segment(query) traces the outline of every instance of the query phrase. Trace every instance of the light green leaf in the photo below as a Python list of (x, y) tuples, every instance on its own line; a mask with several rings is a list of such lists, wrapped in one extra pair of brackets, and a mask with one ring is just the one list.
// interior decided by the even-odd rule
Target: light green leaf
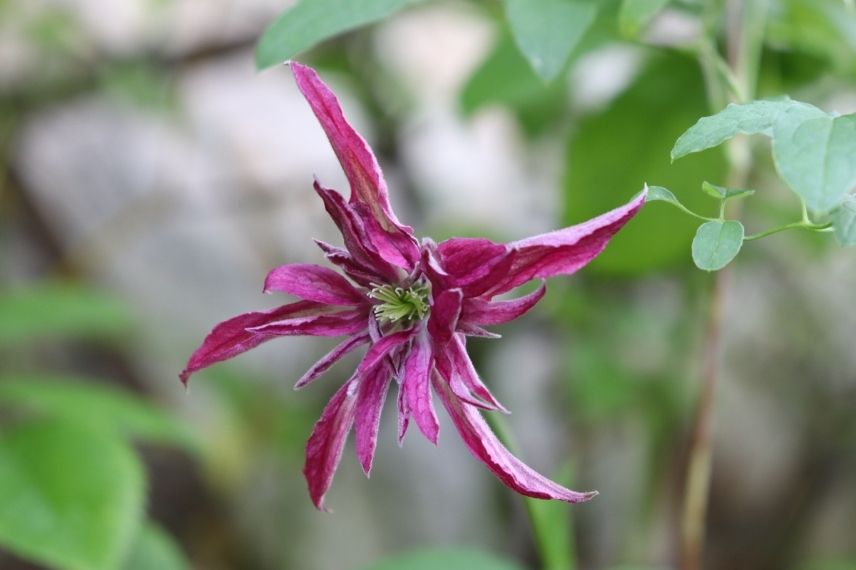
[(773, 146), (776, 166), (782, 177), (793, 190), (804, 199), (809, 208), (817, 212), (826, 212), (838, 206), (856, 184), (856, 114), (836, 117), (825, 115), (821, 117), (806, 120), (797, 125), (790, 122), (778, 122), (775, 128)]
[[(669, 151), (678, 135), (707, 108), (703, 81), (697, 65), (692, 59), (670, 55), (652, 58), (630, 88), (613, 101), (608, 108), (579, 120), (570, 134), (566, 158), (564, 224), (578, 223), (598, 215), (622, 203), (622, 197), (634, 192), (646, 179), (668, 188), (682, 189), (696, 187), (701, 179), (723, 179), (726, 174), (725, 160), (721, 152), (702, 153), (670, 165)], [(614, 237), (609, 246), (589, 267), (592, 272), (633, 275), (675, 264), (687, 264), (687, 253), (698, 223), (686, 216), (678, 215), (669, 208), (651, 206), (642, 209), (633, 221)], [(687, 208), (702, 213), (712, 205), (700, 191), (681, 194), (681, 200)]]
[[(567, 504), (560, 501), (547, 501), (526, 497), (526, 506), (531, 519), (543, 570), (574, 570), (576, 566), (574, 535), (572, 530), (571, 519), (572, 510), (568, 508)], [(571, 487), (571, 463), (566, 463), (554, 479), (557, 483)]]
[(722, 269), (736, 257), (742, 247), (744, 235), (744, 227), (739, 221), (712, 221), (702, 224), (698, 229), (692, 244), (692, 258), (698, 268), (707, 271), (714, 271)]
[(648, 186), (648, 192), (645, 202), (659, 201), (663, 201), (680, 206), (681, 204), (675, 195), (669, 190), (660, 186)]
[(746, 189), (732, 189), (712, 184), (706, 181), (702, 185), (702, 190), (707, 194), (712, 197), (720, 200), (724, 200), (744, 198), (754, 194), (756, 190)]
[(725, 109), (714, 115), (701, 118), (689, 129), (678, 138), (671, 152), (671, 156), (673, 161), (686, 155), (717, 146), (739, 134), (765, 134), (772, 137), (774, 127), (778, 124), (796, 126), (808, 119), (828, 116), (824, 112), (811, 105), (786, 98), (779, 100), (760, 100), (741, 105), (729, 104)]
[(123, 570), (186, 570), (189, 566), (174, 539), (158, 526), (151, 522), (147, 522), (138, 533), (136, 540), (126, 561), (122, 567)]
[(377, 21), (387, 17), (399, 10), (421, 0), (300, 0), (297, 5), (289, 9), (276, 19), (264, 32), (256, 47), (256, 64), (260, 70), (286, 61), (322, 41), (342, 33)]
[(45, 336), (80, 336), (112, 338), (131, 329), (133, 322), (130, 312), (124, 303), (112, 297), (72, 283), (55, 282), (0, 292), (0, 344), (24, 341)]
[(836, 238), (839, 243), (843, 246), (851, 246), (856, 245), (856, 196), (850, 195), (838, 208), (833, 211), (831, 218)]
[(119, 433), (130, 438), (181, 446), (191, 451), (196, 451), (196, 443), (188, 428), (151, 404), (126, 392), (97, 381), (54, 376), (17, 374), (13, 376), (0, 377), (0, 408), (4, 407), (27, 410), (55, 418), (61, 418), (111, 433)]
[(623, 0), (619, 15), (619, 26), (622, 34), (628, 37), (635, 37), (651, 20), (654, 16), (668, 4), (671, 0)]
[(573, 50), (594, 21), (597, 13), (597, 5), (593, 2), (585, 0), (504, 0), (506, 16), (513, 35), (520, 49), (538, 75), (545, 81), (550, 81), (558, 75)]
[(103, 432), (89, 430), (73, 423), (42, 422), (20, 425), (0, 435), (0, 546), (21, 557), (61, 570), (114, 570), (125, 558), (142, 521), (145, 487), (143, 469), (129, 446)]
[(464, 549), (446, 549), (442, 550), (424, 550), (393, 557), (366, 568), (365, 570), (505, 570), (523, 570), (519, 565), (495, 557), (489, 554), (474, 550)]

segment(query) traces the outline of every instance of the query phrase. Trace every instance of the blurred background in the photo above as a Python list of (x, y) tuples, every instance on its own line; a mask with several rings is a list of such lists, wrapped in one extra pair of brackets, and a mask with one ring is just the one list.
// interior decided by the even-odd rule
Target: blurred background
[[(317, 513), (308, 498), (301, 471), (304, 444), (324, 404), (353, 368), (350, 359), (304, 392), (292, 392), (293, 382), (333, 344), (317, 339), (284, 338), (196, 376), (186, 393), (176, 375), (212, 325), (235, 314), (286, 302), (260, 293), (268, 269), (289, 262), (324, 263), (311, 238), (340, 242), (311, 186), (313, 176), (344, 192), (346, 181), (323, 134), (284, 66), (257, 73), (252, 50), (264, 27), (288, 5), (282, 0), (0, 0), (0, 484), (0, 543), (0, 569), (61, 568), (363, 570), (413, 548), (475, 548), (529, 569), (540, 567), (522, 501), (473, 460), (444, 416), (438, 448), (412, 432), (399, 450), (393, 410), (385, 413), (372, 480), (365, 479), (349, 446), (327, 501), (336, 514)], [(626, 202), (645, 182), (666, 186), (696, 210), (716, 209), (699, 190), (703, 180), (724, 185), (726, 162), (717, 149), (670, 164), (669, 151), (677, 136), (710, 110), (699, 65), (688, 48), (703, 28), (697, 1), (674, 2), (638, 31), (618, 25), (618, 3), (607, 0), (558, 80), (544, 84), (516, 49), (495, 2), (426, 2), (378, 23), (324, 43), (303, 56), (337, 92), (351, 120), (379, 154), (399, 218), (438, 240), (455, 235), (481, 235), (508, 241), (582, 220)], [(688, 247), (697, 224), (666, 206), (651, 204), (580, 275), (550, 281), (547, 298), (525, 318), (499, 329), (504, 339), (472, 341), (473, 356), (485, 380), (513, 413), (508, 420), (525, 461), (577, 489), (601, 491), (591, 503), (551, 511), (574, 538), (576, 568), (658, 570), (674, 567), (680, 505), (710, 276), (693, 268)], [(732, 570), (851, 570), (856, 568), (856, 309), (856, 257), (827, 236), (790, 233), (746, 245), (727, 282), (722, 381), (717, 394), (713, 478), (705, 567)], [(856, 112), (856, 14), (839, 0), (771, 0), (758, 96), (789, 95), (841, 113)], [(751, 232), (798, 217), (799, 205), (776, 178), (766, 143), (759, 140), (745, 220)]]

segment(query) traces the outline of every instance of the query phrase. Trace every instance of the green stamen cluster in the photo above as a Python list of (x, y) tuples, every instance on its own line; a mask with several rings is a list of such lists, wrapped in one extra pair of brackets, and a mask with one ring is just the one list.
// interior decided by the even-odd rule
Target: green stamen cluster
[(380, 301), (373, 309), (377, 319), (383, 323), (396, 323), (404, 321), (422, 320), (429, 312), (428, 297), (431, 289), (427, 283), (417, 282), (408, 288), (396, 287), (389, 285), (376, 285), (368, 294), (371, 298)]

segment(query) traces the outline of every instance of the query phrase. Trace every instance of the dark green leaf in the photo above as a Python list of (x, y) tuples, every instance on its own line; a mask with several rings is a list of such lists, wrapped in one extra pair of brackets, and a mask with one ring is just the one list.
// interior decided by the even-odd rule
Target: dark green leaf
[(739, 252), (743, 244), (744, 228), (740, 222), (731, 220), (732, 221), (713, 221), (704, 223), (699, 227), (692, 244), (692, 258), (698, 268), (707, 271), (713, 271), (720, 270), (733, 260)]
[(851, 195), (835, 210), (834, 210), (831, 217), (835, 235), (838, 242), (843, 246), (851, 246), (856, 245), (856, 196)]
[(41, 422), (19, 426), (0, 435), (0, 545), (23, 558), (62, 570), (114, 570), (125, 558), (142, 521), (145, 484), (143, 470), (130, 447), (117, 438), (70, 423)]
[(619, 24), (622, 34), (628, 37), (634, 37), (649, 23), (652, 18), (670, 2), (670, 0), (623, 0), (619, 16)]
[(258, 43), (256, 51), (256, 64), (261, 69), (285, 62), (320, 42), (345, 32), (385, 18), (397, 11), (421, 0), (362, 0), (358, 2), (353, 0), (301, 0), (297, 5), (289, 9), (275, 20), (264, 32)]
[(502, 570), (521, 570), (521, 567), (516, 564), (497, 558), (489, 554), (467, 549), (445, 549), (443, 550), (428, 550), (415, 552), (393, 557), (371, 566), (364, 570)]
[(71, 283), (59, 282), (0, 292), (0, 343), (20, 342), (43, 336), (92, 336), (110, 338), (130, 330), (133, 320), (127, 307), (117, 299)]
[(179, 547), (175, 542), (173, 538), (155, 524), (148, 522), (141, 529), (131, 549), (130, 555), (122, 567), (123, 570), (185, 570), (189, 567)]
[(86, 381), (81, 379), (39, 375), (18, 375), (0, 378), (0, 406), (31, 411), (56, 418), (60, 417), (81, 424), (85, 424), (136, 439), (178, 445), (190, 450), (195, 450), (195, 441), (186, 427), (152, 405), (128, 393), (96, 381)]
[[(694, 188), (704, 179), (722, 179), (725, 175), (725, 162), (721, 153), (703, 153), (672, 164), (668, 154), (676, 137), (707, 108), (702, 79), (695, 61), (678, 55), (653, 59), (650, 66), (639, 75), (633, 85), (606, 109), (581, 120), (570, 136), (566, 162), (564, 223), (576, 223), (600, 214), (621, 204), (647, 180), (654, 180), (665, 188), (685, 189)], [(630, 224), (615, 236), (607, 248), (590, 267), (594, 271), (626, 274), (634, 274), (688, 261), (686, 253), (697, 225), (692, 219), (668, 208), (645, 207)], [(681, 202), (694, 211), (703, 212), (712, 205), (700, 191), (680, 194)]]
[(513, 35), (518, 45), (534, 70), (545, 82), (555, 78), (561, 70), (575, 47), (592, 24), (597, 14), (597, 4), (587, 0), (504, 0), (506, 16)]

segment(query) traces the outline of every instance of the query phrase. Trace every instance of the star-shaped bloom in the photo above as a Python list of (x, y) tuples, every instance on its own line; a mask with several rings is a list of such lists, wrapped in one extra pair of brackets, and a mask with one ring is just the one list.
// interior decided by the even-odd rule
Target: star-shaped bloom
[[(453, 238), (438, 244), (428, 239), (417, 240), (411, 227), (402, 224), (391, 209), (386, 183), (372, 150), (346, 120), (336, 97), (311, 68), (297, 63), (290, 64), (298, 86), (326, 133), (351, 186), (349, 199), (315, 181), (314, 188), (343, 237), (344, 248), (317, 241), (329, 261), (342, 272), (314, 264), (289, 264), (273, 269), (266, 278), (263, 291), (289, 294), (301, 300), (268, 311), (245, 313), (218, 324), (193, 354), (180, 378), (186, 383), (190, 375), (217, 362), (227, 360), (276, 337), (302, 335), (345, 338), (298, 379), (296, 389), (309, 385), (349, 352), (364, 346), (368, 349), (351, 377), (329, 400), (307, 443), (304, 471), (311, 499), (317, 508), (324, 510), (324, 498), (341, 458), (348, 434), (353, 428), (357, 455), (366, 475), (371, 471), (382, 408), (391, 384), (397, 385), (398, 435), (400, 444), (411, 420), (431, 443), (437, 443), (439, 427), (432, 394), (436, 394), (470, 452), (507, 486), (526, 496), (577, 503), (592, 498), (597, 492), (574, 492), (539, 474), (509, 452), (487, 425), (480, 411), (505, 411), (479, 376), (466, 350), (467, 336), (496, 337), (484, 327), (510, 322), (530, 310), (545, 294), (544, 278), (575, 273), (599, 254), (613, 235), (642, 208), (644, 192), (627, 204), (578, 225), (505, 244), (477, 238)], [(495, 298), (532, 280), (542, 280), (536, 291), (508, 301)]]

